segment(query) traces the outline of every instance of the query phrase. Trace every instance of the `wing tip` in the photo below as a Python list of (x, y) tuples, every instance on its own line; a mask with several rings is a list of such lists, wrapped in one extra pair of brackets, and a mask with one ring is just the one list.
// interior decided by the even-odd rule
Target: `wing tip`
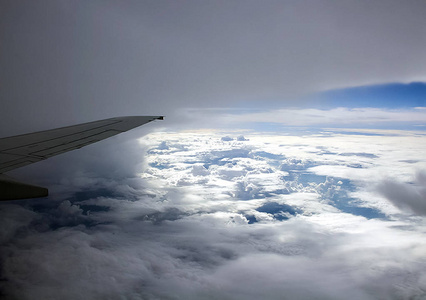
[[(137, 116), (126, 116), (111, 118), (114, 119), (128, 120), (132, 119), (137, 120), (143, 119), (147, 120), (147, 119), (151, 121), (156, 120), (164, 120), (164, 116), (147, 116), (139, 115)], [(109, 119), (104, 119), (107, 120)], [(102, 121), (104, 120), (99, 120)]]

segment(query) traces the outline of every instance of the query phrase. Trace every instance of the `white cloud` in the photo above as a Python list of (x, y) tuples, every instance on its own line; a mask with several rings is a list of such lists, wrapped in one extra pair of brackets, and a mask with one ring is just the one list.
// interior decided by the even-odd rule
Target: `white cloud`
[(348, 125), (369, 125), (374, 124), (378, 125), (382, 124), (399, 123), (415, 123), (424, 124), (426, 119), (426, 114), (425, 110), (413, 109), (397, 110), (374, 108), (343, 108), (323, 109), (280, 109), (263, 112), (257, 112), (241, 114), (231, 114), (221, 117), (222, 122), (233, 124), (234, 123), (254, 122), (275, 123), (292, 126), (308, 126), (317, 125), (326, 126), (333, 125), (337, 126)]
[[(216, 298), (281, 299), (283, 295), (296, 299), (311, 299), (315, 297), (334, 299), (349, 298), (360, 299), (424, 297), (425, 279), (423, 274), (426, 245), (425, 224), (422, 218), (403, 215), (385, 205), (386, 199), (373, 193), (386, 174), (393, 174), (400, 184), (409, 186), (413, 170), (426, 161), (421, 152), (424, 137), (416, 134), (375, 136), (367, 135), (323, 134), (291, 136), (245, 134), (249, 140), (222, 141), (223, 132), (173, 133), (164, 132), (147, 135), (139, 147), (130, 151), (144, 156), (143, 171), (139, 178), (127, 177), (116, 179), (89, 176), (88, 185), (84, 184), (84, 173), (70, 198), (38, 202), (26, 202), (25, 206), (7, 205), (0, 213), (6, 225), (0, 255), (2, 259), (3, 294), (8, 298), (30, 299), (35, 297), (45, 299), (105, 298), (119, 296), (131, 299), (212, 299)], [(417, 189), (424, 187), (425, 175), (417, 176)], [(374, 212), (384, 213), (388, 218), (375, 217)], [(369, 207), (371, 211), (355, 210)], [(95, 182), (95, 191), (89, 186)], [(226, 136), (234, 137), (233, 131)]]

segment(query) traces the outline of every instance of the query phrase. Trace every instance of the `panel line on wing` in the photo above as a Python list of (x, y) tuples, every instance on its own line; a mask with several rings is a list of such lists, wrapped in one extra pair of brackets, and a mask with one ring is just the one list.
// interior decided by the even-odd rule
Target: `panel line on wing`
[(59, 154), (80, 148), (129, 130), (157, 119), (163, 119), (159, 116), (130, 116), (126, 117), (121, 117), (113, 118), (75, 125), (10, 137), (0, 138), (0, 173), (6, 172), (33, 163), (40, 161)]
[[(0, 152), (9, 151), (9, 150), (13, 150), (25, 147), (34, 147), (41, 143), (49, 142), (51, 141), (55, 141), (62, 138), (68, 138), (72, 136), (81, 134), (95, 130), (101, 129), (101, 128), (114, 125), (123, 121), (120, 120), (115, 122), (89, 129), (83, 130), (69, 134), (63, 135), (56, 137), (43, 140), (26, 144), (20, 145), (16, 147), (9, 148), (0, 150)], [(50, 132), (54, 132), (58, 130), (59, 129), (52, 129), (54, 130), (50, 130)], [(22, 136), (17, 136), (17, 138), (24, 137), (24, 135), (20, 135)], [(124, 131), (116, 130), (119, 133)], [(42, 133), (46, 133), (44, 132), (39, 132)], [(11, 139), (13, 138), (15, 137), (11, 137)], [(6, 138), (4, 139), (8, 139), (10, 138)]]
[(82, 147), (96, 142), (118, 134), (122, 131), (112, 130), (108, 130), (103, 132), (94, 134), (77, 140), (48, 148), (34, 152), (30, 153), (32, 155), (39, 155), (43, 157), (47, 157), (62, 153), (74, 149), (78, 149)]

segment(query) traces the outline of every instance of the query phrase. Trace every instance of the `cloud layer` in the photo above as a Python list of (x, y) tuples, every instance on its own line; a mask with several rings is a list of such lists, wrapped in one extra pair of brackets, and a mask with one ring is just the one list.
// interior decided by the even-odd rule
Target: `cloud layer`
[[(422, 136), (395, 134), (381, 136), (333, 134), (270, 136), (237, 132), (152, 133), (127, 147), (133, 158), (140, 152), (140, 175), (134, 176), (108, 177), (109, 170), (93, 170), (93, 176), (82, 174), (76, 182), (59, 182), (53, 198), (1, 204), (1, 260), (2, 296), (6, 299), (67, 299), (90, 298), (114, 299), (118, 296), (129, 299), (280, 299), (284, 297), (303, 299), (381, 299), (386, 298), (405, 299), (425, 296), (426, 278), (423, 274), (426, 245), (424, 219), (399, 210), (375, 189), (390, 174), (403, 185), (409, 184), (414, 170), (424, 168), (426, 163), (420, 151)], [(403, 140), (405, 147), (397, 147)], [(418, 183), (424, 182), (419, 174)]]

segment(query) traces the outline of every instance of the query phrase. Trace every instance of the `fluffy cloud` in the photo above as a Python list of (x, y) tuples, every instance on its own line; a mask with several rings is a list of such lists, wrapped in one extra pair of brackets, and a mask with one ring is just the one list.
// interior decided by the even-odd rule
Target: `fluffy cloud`
[[(216, 214), (195, 215), (176, 220), (172, 218), (161, 223), (142, 218), (147, 214), (140, 210), (139, 218), (122, 219), (110, 224), (100, 224), (93, 228), (79, 226), (63, 227), (58, 230), (43, 232), (32, 231), (21, 235), (16, 242), (2, 248), (2, 254), (10, 253), (3, 266), (3, 277), (8, 279), (3, 286), (3, 292), (6, 298), (12, 295), (21, 299), (41, 298), (52, 299), (59, 297), (66, 299), (74, 299), (83, 297), (112, 299), (119, 295), (133, 299), (182, 298), (190, 299), (237, 298), (259, 299), (257, 298), (279, 299), (286, 296), (302, 299), (310, 299), (315, 295), (320, 298), (339, 299), (348, 295), (353, 298), (376, 299), (378, 294), (385, 299), (395, 295), (401, 298), (424, 295), (421, 290), (425, 283), (421, 275), (425, 266), (421, 261), (425, 245), (416, 240), (415, 232), (379, 226), (373, 223), (360, 226), (354, 233), (344, 233), (348, 228), (334, 232), (321, 225), (312, 223), (305, 219), (295, 219), (271, 226), (248, 225), (238, 221), (238, 215)], [(403, 235), (405, 239), (396, 241), (394, 237)], [(138, 205), (134, 202), (132, 209), (138, 211)]]
[[(415, 135), (378, 137), (367, 135), (351, 136), (336, 134), (297, 136), (247, 135), (248, 139), (234, 139), (241, 133), (226, 133), (232, 140), (222, 141), (223, 133), (202, 132), (195, 133), (154, 133), (146, 136), (138, 147), (134, 146), (129, 151), (144, 157), (139, 176), (123, 176), (113, 179), (102, 172), (85, 178), (90, 184), (76, 184), (62, 197), (2, 204), (0, 212), (2, 220), (2, 243), (0, 248), (2, 285), (2, 297), (6, 299), (65, 299), (92, 298), (113, 299), (119, 297), (130, 299), (280, 299), (284, 297), (302, 299), (322, 298), (327, 299), (423, 298), (426, 285), (424, 255), (426, 249), (423, 219), (407, 218), (378, 204), (385, 199), (370, 198), (371, 187), (383, 181), (383, 177), (365, 175), (402, 170), (402, 174), (395, 178), (404, 185), (409, 185), (409, 179), (404, 173), (424, 163), (418, 148), (423, 146), (415, 141), (423, 138)], [(338, 171), (342, 167), (366, 172), (362, 176)], [(417, 189), (424, 183), (424, 174), (417, 177)], [(390, 154), (399, 144), (403, 137), (406, 146)], [(369, 144), (369, 151), (358, 146)], [(79, 180), (85, 182), (84, 173)]]

